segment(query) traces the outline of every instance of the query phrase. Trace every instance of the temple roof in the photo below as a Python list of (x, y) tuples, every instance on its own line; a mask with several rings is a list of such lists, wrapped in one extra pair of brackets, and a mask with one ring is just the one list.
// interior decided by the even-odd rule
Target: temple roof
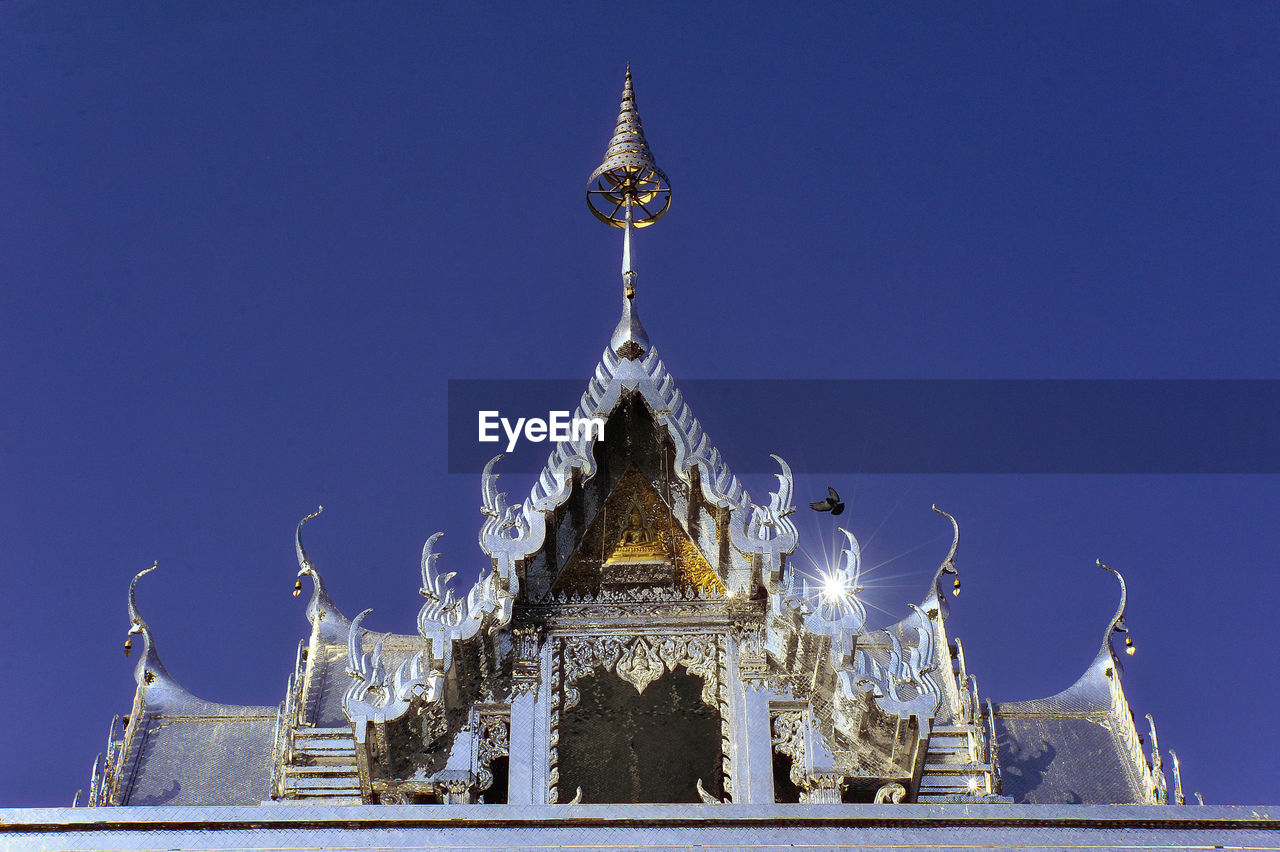
[(994, 704), (996, 730), (998, 735), (1005, 793), (1017, 801), (1034, 803), (1077, 802), (1089, 803), (1146, 802), (1149, 775), (1144, 778), (1145, 763), (1133, 754), (1133, 742), (1123, 734), (1133, 726), (1118, 683), (1118, 674), (1109, 649), (1103, 649), (1073, 686), (1046, 698)]
[(124, 783), (119, 790), (119, 805), (211, 805), (258, 804), (269, 799), (274, 768), (274, 745), (278, 722), (276, 707), (246, 707), (187, 701), (179, 705), (150, 700), (142, 717), (130, 722), (139, 727), (131, 739)]
[(1141, 803), (1149, 801), (1150, 788), (1156, 783), (1151, 770), (1141, 752), (1128, 705), (1120, 685), (1121, 667), (1110, 643), (1117, 632), (1128, 632), (1123, 620), (1128, 595), (1122, 574), (1099, 562), (1099, 566), (1115, 575), (1121, 588), (1118, 608), (1105, 628), (1102, 643), (1092, 662), (1075, 683), (1057, 694), (1040, 699), (994, 703), (995, 728), (1000, 738), (1000, 758), (1006, 793), (1019, 802)]
[[(642, 691), (665, 672), (701, 678), (700, 701), (721, 718), (710, 728), (719, 756), (695, 788), (705, 802), (775, 801), (774, 758), (787, 757), (787, 777), (814, 802), (841, 803), (841, 785), (879, 801), (909, 793), (914, 801), (993, 801), (1003, 772), (1010, 797), (1021, 802), (1160, 802), (1159, 758), (1146, 765), (1122, 689), (1112, 638), (1125, 630), (1125, 580), (1120, 580), (1120, 602), (1093, 663), (1075, 684), (1048, 699), (982, 705), (959, 643), (946, 634), (948, 573), (958, 595), (956, 518), (934, 507), (953, 527), (952, 543), (920, 604), (888, 628), (868, 633), (861, 584), (861, 549), (853, 533), (814, 593), (788, 558), (798, 546), (791, 468), (778, 455), (778, 487), (756, 506), (697, 420), (638, 318), (630, 245), (632, 227), (655, 222), (669, 207), (670, 187), (643, 138), (628, 69), (617, 129), (587, 196), (597, 217), (624, 230), (622, 314), (572, 417), (620, 425), (619, 439), (588, 428), (554, 445), (526, 500), (508, 507), (492, 459), (481, 476), (483, 522), (478, 544), (492, 560), (462, 597), (437, 567), (436, 533), (423, 545), (418, 635), (371, 634), (361, 625), (370, 609), (349, 620), (335, 605), (303, 544), (302, 528), (324, 510), (319, 507), (296, 526), (297, 596), (307, 575), (314, 584), (306, 613), (311, 626), (279, 707), (215, 704), (190, 695), (165, 669), (134, 597), (141, 571), (129, 586), (130, 634), (143, 637), (134, 704), (121, 741), (109, 744), (109, 786), (93, 782), (113, 804), (183, 805), (236, 804), (340, 792), (357, 802), (407, 803), (410, 797), (480, 796), (493, 780), (492, 761), (502, 752), (524, 775), (526, 801), (565, 801), (574, 788), (557, 786), (558, 719), (578, 702), (574, 682), (603, 667)], [(550, 715), (536, 724), (549, 745), (528, 737), (530, 691)], [(335, 785), (322, 791), (289, 784), (316, 770)], [(606, 541), (606, 519), (629, 524)], [(534, 776), (533, 761), (546, 759), (546, 777)], [(525, 736), (520, 765), (510, 743)]]

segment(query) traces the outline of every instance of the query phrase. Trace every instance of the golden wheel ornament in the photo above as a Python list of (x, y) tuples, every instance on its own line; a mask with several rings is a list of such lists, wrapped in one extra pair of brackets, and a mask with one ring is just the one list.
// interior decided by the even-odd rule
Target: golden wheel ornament
[(636, 109), (630, 70), (628, 66), (617, 123), (602, 163), (589, 178), (586, 199), (592, 214), (600, 221), (613, 227), (626, 229), (628, 225), (642, 229), (653, 224), (669, 210), (671, 201), (671, 185), (665, 173), (657, 166), (644, 135), (640, 117)]

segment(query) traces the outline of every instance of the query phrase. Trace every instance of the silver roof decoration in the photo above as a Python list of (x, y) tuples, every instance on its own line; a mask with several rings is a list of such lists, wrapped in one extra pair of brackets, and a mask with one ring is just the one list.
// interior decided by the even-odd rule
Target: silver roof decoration
[(427, 633), (431, 628), (426, 625), (435, 624), (455, 626), (462, 620), (461, 603), (456, 597), (451, 583), (456, 571), (441, 575), (434, 566), (441, 556), (434, 551), (435, 544), (443, 536), (443, 532), (437, 532), (424, 543), (421, 560), (422, 586), (419, 591), (426, 600), (419, 613), (418, 622), (420, 632)]
[[(873, 638), (886, 637), (881, 646), (869, 642), (854, 653), (853, 666), (843, 666), (837, 674), (841, 693), (846, 700), (855, 698), (861, 692), (870, 692), (882, 709), (905, 719), (913, 715), (923, 718), (933, 718), (942, 697), (942, 691), (932, 673), (939, 668), (933, 620), (920, 606), (911, 605), (912, 612), (902, 623), (878, 632)], [(904, 646), (902, 641), (908, 630), (915, 634), (915, 643)], [(883, 665), (877, 660), (877, 656), (887, 651), (887, 659)], [(846, 721), (837, 714), (837, 726)], [(857, 735), (855, 729), (848, 734)]]
[[(482, 512), (486, 518), (479, 535), (482, 550), (497, 561), (497, 572), (511, 584), (508, 591), (515, 595), (519, 587), (513, 565), (541, 547), (545, 530), (544, 512), (567, 499), (572, 477), (572, 468), (593, 464), (590, 460), (590, 438), (575, 443), (561, 442), (553, 451), (551, 458), (560, 460), (564, 466), (551, 473), (545, 468), (530, 497), (522, 505), (508, 506), (506, 492), (498, 491), (497, 482), (500, 475), (493, 470), (503, 454), (497, 455), (486, 464), (481, 476)], [(541, 505), (536, 497), (540, 483), (551, 488), (557, 500)], [(587, 447), (585, 457), (574, 453), (582, 446)]]
[(428, 678), (424, 669), (423, 652), (419, 651), (401, 662), (389, 677), (383, 658), (383, 646), (390, 633), (378, 638), (371, 653), (363, 653), (363, 641), (367, 632), (361, 626), (364, 619), (373, 610), (365, 609), (351, 623), (348, 636), (348, 673), (353, 680), (344, 697), (344, 708), (358, 728), (363, 728), (362, 721), (382, 723), (399, 718), (409, 709), (416, 696), (431, 701), (440, 699), (441, 678)]
[[(762, 576), (767, 586), (772, 590), (781, 588), (784, 557), (794, 552), (798, 542), (798, 532), (790, 517), (795, 511), (793, 500), (794, 485), (791, 467), (779, 456), (771, 455), (781, 469), (781, 473), (774, 474), (778, 481), (778, 490), (770, 492), (768, 507), (754, 506), (745, 490), (741, 493), (740, 501), (734, 508), (730, 518), (729, 531), (731, 544), (744, 555), (762, 557)], [(782, 605), (783, 595), (772, 595), (775, 608)]]
[(631, 248), (631, 229), (650, 226), (664, 215), (670, 207), (671, 192), (669, 179), (657, 166), (644, 135), (635, 102), (630, 69), (628, 65), (620, 109), (614, 134), (607, 148), (604, 160), (588, 179), (587, 204), (594, 216), (605, 224), (624, 229), (622, 272), (624, 294), (622, 314), (610, 340), (611, 349), (620, 357), (634, 361), (643, 357), (650, 348), (649, 340), (633, 304), (637, 275), (632, 265)]
[[(1185, 805), (1185, 798), (1182, 786), (1180, 774), (1180, 761), (1175, 751), (1171, 749), (1169, 753), (1172, 761), (1175, 785), (1175, 805)], [(1201, 805), (1204, 805), (1199, 793), (1195, 793), (1195, 796)]]
[(610, 346), (613, 352), (626, 359), (635, 360), (643, 356), (650, 350), (651, 346), (647, 333), (640, 321), (634, 302), (634, 270), (629, 270), (631, 277), (631, 298), (624, 295), (622, 315), (610, 339)]
[[(1120, 597), (1116, 612), (1104, 632), (1100, 654), (1105, 653), (1114, 661), (1118, 669), (1123, 670), (1119, 657), (1115, 653), (1111, 643), (1114, 633), (1129, 633), (1125, 620), (1125, 612), (1127, 600), (1127, 589), (1125, 581), (1120, 572), (1104, 564), (1099, 558), (1095, 565), (1115, 575), (1120, 585)], [(1131, 656), (1133, 646), (1132, 639), (1126, 635), (1126, 648)]]
[[(861, 633), (866, 623), (866, 609), (858, 597), (863, 589), (861, 582), (861, 551), (859, 543), (852, 533), (842, 527), (838, 530), (846, 537), (846, 545), (841, 549), (840, 558), (833, 569), (823, 572), (817, 592), (817, 604), (805, 619), (806, 627), (813, 633), (834, 635), (833, 631), (853, 635)], [(793, 582), (792, 595), (796, 592), (794, 580), (801, 572), (793, 571), (791, 575)], [(808, 604), (809, 592), (805, 580), (804, 602)]]
[(304, 525), (324, 512), (323, 506), (318, 506), (317, 510), (303, 517), (296, 526), (295, 535), (295, 550), (299, 568), (296, 576), (300, 579), (304, 576), (310, 577), (313, 584), (313, 592), (307, 606), (306, 613), (309, 621), (331, 639), (345, 635), (347, 620), (332, 602), (320, 574), (308, 557), (303, 543), (302, 532)]
[[(934, 506), (932, 510), (950, 520), (953, 528), (953, 539), (949, 550), (937, 571), (921, 606), (910, 605), (911, 612), (899, 622), (874, 634), (860, 638), (854, 647), (847, 632), (832, 639), (831, 651), (842, 694), (847, 700), (864, 691), (871, 693), (883, 709), (905, 718), (913, 714), (933, 716), (945, 698), (950, 716), (958, 717), (965, 702), (954, 675), (940, 679), (932, 675), (943, 666), (942, 649), (948, 647), (944, 624), (948, 611), (941, 579), (948, 574), (957, 575), (956, 560), (959, 532), (955, 518)], [(914, 644), (903, 644), (903, 640), (914, 634)], [(817, 627), (806, 620), (806, 627), (814, 631)]]
[(1154, 801), (1160, 804), (1167, 804), (1168, 798), (1167, 781), (1163, 771), (1162, 759), (1160, 753), (1157, 733), (1153, 715), (1149, 713), (1144, 715), (1149, 724), (1149, 735), (1151, 739), (1151, 746), (1150, 765), (1152, 778), (1155, 784), (1152, 794)]
[(633, 226), (639, 228), (647, 227), (666, 213), (670, 205), (670, 181), (657, 165), (644, 134), (639, 114), (636, 108), (630, 68), (628, 63), (616, 127), (605, 153), (604, 160), (588, 179), (587, 201), (593, 215), (606, 224), (619, 228), (628, 228), (627, 218), (634, 215)]
[(160, 659), (152, 632), (138, 609), (136, 601), (136, 586), (141, 577), (157, 569), (158, 561), (151, 566), (137, 573), (130, 583), (128, 593), (128, 611), (131, 624), (128, 635), (141, 635), (143, 642), (143, 650), (135, 667), (135, 680), (141, 686), (150, 684), (157, 680), (165, 680), (175, 684)]
[(936, 504), (931, 507), (934, 512), (946, 518), (953, 526), (953, 539), (948, 553), (936, 572), (924, 605), (926, 609), (931, 609), (931, 602), (939, 609), (944, 617), (947, 613), (948, 604), (946, 598), (946, 592), (943, 586), (943, 577), (948, 574), (956, 577), (953, 586), (954, 594), (959, 595), (959, 581), (956, 560), (959, 537), (958, 523), (952, 515), (938, 508)]

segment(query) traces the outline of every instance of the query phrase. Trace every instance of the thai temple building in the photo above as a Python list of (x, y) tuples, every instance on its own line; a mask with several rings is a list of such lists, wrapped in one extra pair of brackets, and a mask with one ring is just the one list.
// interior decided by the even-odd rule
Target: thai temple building
[(165, 667), (144, 613), (147, 568), (128, 587), (136, 688), (132, 707), (116, 719), (78, 808), (0, 812), (0, 844), (7, 848), (500, 848), (571, 845), (582, 848), (956, 847), (1278, 846), (1273, 816), (1242, 807), (1187, 807), (1175, 754), (1161, 752), (1153, 722), (1139, 725), (1126, 701), (1119, 662), (1127, 645), (1124, 578), (1115, 570), (1117, 605), (1092, 663), (1066, 691), (1042, 699), (1006, 703), (980, 693), (960, 640), (947, 633), (948, 599), (959, 590), (959, 526), (941, 506), (935, 520), (953, 535), (930, 583), (902, 605), (897, 623), (873, 630), (862, 599), (860, 543), (845, 530), (837, 565), (816, 579), (791, 568), (800, 541), (787, 447), (777, 447), (775, 490), (749, 495), (704, 430), (639, 319), (640, 286), (629, 256), (633, 230), (654, 224), (670, 207), (671, 186), (645, 140), (628, 70), (615, 132), (586, 192), (593, 215), (624, 233), (621, 314), (573, 415), (604, 420), (603, 437), (591, 429), (557, 444), (532, 483), (503, 476), (501, 455), (480, 476), (479, 579), (459, 589), (428, 538), (422, 552), (417, 631), (408, 635), (370, 633), (358, 601), (333, 601), (303, 542), (316, 510), (296, 526), (297, 594), (308, 595), (307, 620), (285, 693), (271, 706), (232, 706), (195, 698)]

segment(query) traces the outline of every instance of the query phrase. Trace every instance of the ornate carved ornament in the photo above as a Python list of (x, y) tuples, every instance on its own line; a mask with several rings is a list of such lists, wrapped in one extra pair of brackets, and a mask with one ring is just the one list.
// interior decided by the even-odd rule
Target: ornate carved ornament
[(765, 632), (763, 624), (748, 622), (735, 621), (732, 630), (737, 644), (738, 656), (738, 672), (740, 679), (763, 685), (769, 673), (769, 667), (765, 639)]
[(805, 736), (807, 727), (804, 709), (782, 709), (771, 712), (772, 743), (774, 752), (789, 757), (791, 761), (789, 779), (798, 787), (805, 787), (806, 779), (805, 754)]
[(383, 646), (390, 633), (379, 637), (371, 653), (363, 653), (362, 649), (366, 632), (361, 625), (364, 619), (372, 610), (366, 609), (351, 622), (348, 637), (348, 675), (354, 680), (344, 695), (343, 706), (346, 715), (356, 724), (363, 720), (382, 723), (399, 718), (405, 714), (415, 700), (434, 702), (441, 700), (444, 679), (440, 673), (426, 671), (421, 650), (401, 662), (393, 673), (389, 673), (383, 661)]
[(371, 782), (371, 789), (381, 804), (411, 804), (413, 797), (425, 796), (438, 798), (444, 804), (469, 804), (473, 785), (475, 780), (471, 772), (455, 770), (445, 770), (426, 777), (418, 777), (396, 780), (376, 779)]
[(837, 804), (841, 802), (841, 791), (845, 784), (845, 777), (837, 773), (823, 773), (810, 773), (805, 780), (801, 797), (801, 802), (819, 804)]
[(494, 779), (490, 768), (494, 759), (510, 755), (510, 721), (509, 710), (504, 709), (500, 710), (478, 710), (474, 723), (477, 746), (477, 789), (481, 791), (491, 788)]
[[(861, 548), (854, 535), (843, 528), (838, 529), (846, 538), (846, 545), (841, 551), (840, 559), (834, 567), (820, 570), (813, 587), (809, 584), (810, 577), (793, 568), (789, 574), (784, 602), (802, 614), (805, 627), (812, 634), (833, 637), (833, 646), (841, 651), (852, 645), (852, 638), (862, 632), (866, 621), (866, 610), (859, 597), (861, 590)], [(838, 653), (832, 665), (839, 665)]]
[(720, 671), (723, 649), (721, 637), (716, 634), (695, 634), (686, 636), (651, 635), (629, 638), (622, 636), (571, 636), (558, 639), (562, 670), (564, 700), (563, 711), (575, 707), (581, 697), (575, 685), (580, 679), (594, 674), (597, 668), (615, 672), (620, 678), (634, 686), (639, 693), (664, 674), (680, 666), (703, 679), (701, 698), (709, 706), (718, 707), (720, 703)]
[(901, 803), (906, 794), (906, 789), (901, 783), (891, 782), (881, 786), (876, 792), (874, 798), (874, 804), (896, 804)]
[(497, 492), (498, 475), (491, 471), (501, 454), (486, 465), (482, 478), (482, 513), (487, 517), (480, 534), (481, 548), (494, 559), (492, 567), (482, 573), (464, 598), (457, 597), (450, 583), (456, 572), (441, 573), (436, 565), (440, 557), (434, 548), (443, 533), (436, 533), (425, 542), (421, 562), (422, 584), (420, 593), (426, 600), (419, 612), (418, 633), (429, 642), (434, 661), (443, 673), (452, 669), (453, 642), (474, 638), (484, 627), (491, 630), (509, 625), (519, 585), (515, 564), (541, 546), (546, 528), (539, 515), (534, 524), (528, 519), (535, 514), (527, 507), (507, 507), (505, 493)]
[(789, 465), (778, 455), (770, 455), (781, 467), (781, 473), (775, 475), (779, 483), (778, 490), (769, 493), (769, 505), (765, 507), (755, 506), (744, 491), (731, 513), (729, 527), (731, 544), (746, 557), (760, 556), (762, 561), (764, 579), (771, 593), (780, 593), (785, 556), (793, 552), (798, 544), (798, 531), (789, 517), (796, 511), (793, 501), (793, 476)]
[(541, 683), (541, 654), (542, 632), (537, 626), (527, 625), (514, 628), (512, 632), (513, 649), (512, 670), (512, 690), (514, 694), (535, 693)]
[[(877, 634), (876, 639), (883, 635), (885, 642), (869, 642), (855, 652), (853, 666), (839, 671), (838, 676), (842, 701), (837, 701), (836, 727), (841, 727), (843, 702), (851, 700), (861, 691), (869, 692), (881, 708), (904, 718), (915, 715), (921, 718), (932, 718), (942, 697), (941, 689), (932, 673), (938, 670), (939, 661), (934, 642), (934, 626), (931, 616), (918, 606), (912, 605), (913, 614), (901, 624)], [(904, 647), (898, 631), (905, 633), (909, 630), (915, 633), (915, 643)], [(881, 657), (887, 650), (887, 661)]]
[(682, 588), (643, 587), (638, 588), (604, 589), (598, 593), (584, 592), (560, 592), (549, 595), (542, 603), (533, 605), (533, 609), (540, 607), (553, 607), (568, 604), (603, 605), (614, 604), (639, 604), (669, 602), (697, 602), (718, 604), (720, 609), (725, 609), (724, 596), (717, 592), (706, 592), (696, 587)]
[(551, 627), (565, 628), (622, 627), (626, 623), (639, 621), (652, 627), (663, 620), (678, 622), (696, 621), (698, 626), (727, 626), (729, 619), (726, 598), (714, 592), (708, 593), (696, 588), (668, 588), (645, 587), (639, 588), (602, 589), (599, 593), (554, 593), (540, 603), (529, 606), (526, 612)]

